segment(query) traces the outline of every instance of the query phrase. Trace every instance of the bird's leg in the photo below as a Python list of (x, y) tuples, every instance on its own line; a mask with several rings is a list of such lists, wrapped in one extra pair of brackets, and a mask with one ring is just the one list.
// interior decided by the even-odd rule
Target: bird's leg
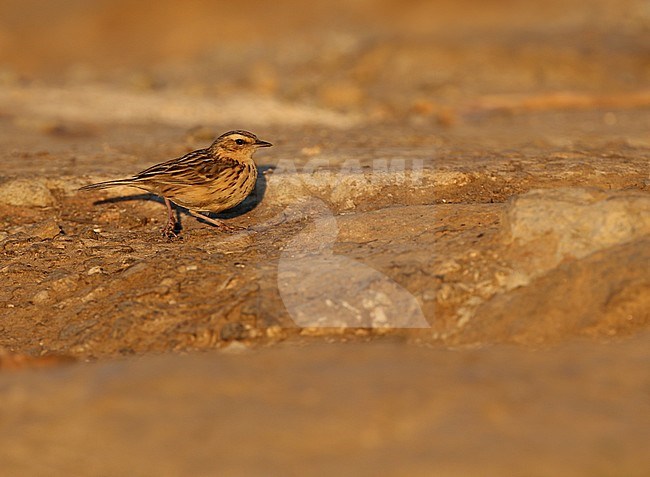
[(215, 219), (211, 218), (203, 214), (189, 210), (189, 213), (195, 217), (208, 223), (222, 230), (230, 231), (237, 230), (243, 229), (240, 227), (229, 225), (222, 221), (223, 220)]
[(177, 222), (174, 216), (174, 212), (170, 200), (164, 197), (164, 201), (167, 208), (168, 220), (166, 225), (162, 230), (162, 234), (167, 237), (172, 238), (176, 237), (177, 235), (175, 231)]

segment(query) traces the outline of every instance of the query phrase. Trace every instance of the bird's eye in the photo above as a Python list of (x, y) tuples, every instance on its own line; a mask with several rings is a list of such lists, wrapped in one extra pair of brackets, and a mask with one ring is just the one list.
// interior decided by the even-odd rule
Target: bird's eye
[(242, 139), (236, 139), (235, 142), (237, 145), (241, 145), (245, 144), (245, 141)]

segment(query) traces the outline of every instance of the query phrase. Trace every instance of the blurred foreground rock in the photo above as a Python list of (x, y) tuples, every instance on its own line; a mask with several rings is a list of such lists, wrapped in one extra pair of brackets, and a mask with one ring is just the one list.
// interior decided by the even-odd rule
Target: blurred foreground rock
[(157, 357), (79, 366), (29, 373), (0, 375), (0, 459), (5, 474), (25, 476), (120, 475), (158, 476), (213, 475), (244, 476), (291, 475), (391, 476), (528, 475), (551, 477), (598, 475), (646, 476), (650, 463), (647, 451), (650, 406), (647, 396), (648, 335), (607, 346), (592, 343), (574, 343), (536, 353), (511, 347), (498, 347), (485, 350), (445, 351), (395, 345), (341, 345), (277, 348), (235, 355), (214, 353), (182, 357)]

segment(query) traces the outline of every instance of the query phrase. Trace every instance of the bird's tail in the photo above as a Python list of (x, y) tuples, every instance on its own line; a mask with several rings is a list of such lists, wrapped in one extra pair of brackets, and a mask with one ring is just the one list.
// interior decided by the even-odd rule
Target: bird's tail
[(102, 182), (97, 183), (84, 186), (78, 190), (86, 190), (103, 189), (117, 186), (128, 185), (133, 185), (133, 179), (122, 179), (120, 180), (114, 180)]

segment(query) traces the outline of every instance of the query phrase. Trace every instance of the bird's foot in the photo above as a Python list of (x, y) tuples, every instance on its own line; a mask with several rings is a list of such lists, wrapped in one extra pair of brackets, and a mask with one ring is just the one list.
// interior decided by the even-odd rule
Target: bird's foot
[(247, 228), (240, 226), (233, 225), (231, 224), (227, 224), (223, 222), (222, 221), (221, 225), (216, 225), (220, 230), (229, 231), (239, 231), (244, 230)]
[(203, 214), (191, 211), (189, 212), (198, 219), (210, 224), (223, 231), (234, 231), (246, 229), (243, 227), (227, 224), (223, 220), (215, 219)]
[(179, 231), (177, 231), (177, 226), (178, 224), (174, 221), (169, 221), (163, 229), (161, 230), (162, 236), (171, 240), (175, 239), (179, 237)]

